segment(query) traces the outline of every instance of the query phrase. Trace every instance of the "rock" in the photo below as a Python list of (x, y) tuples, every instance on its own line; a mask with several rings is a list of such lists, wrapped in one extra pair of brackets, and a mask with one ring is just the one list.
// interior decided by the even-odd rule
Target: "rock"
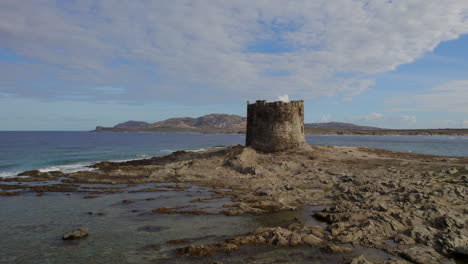
[(457, 173), (459, 171), (455, 168), (449, 168), (447, 171), (448, 174), (452, 175)]
[(349, 263), (352, 264), (372, 264), (374, 263), (369, 261), (362, 255), (360, 256), (355, 258)]
[(464, 169), (467, 171), (468, 171), (468, 165), (465, 165)]
[(178, 253), (181, 255), (192, 256), (196, 256), (200, 257), (205, 256), (211, 256), (215, 253), (220, 252), (230, 252), (234, 251), (239, 250), (239, 248), (236, 244), (220, 242), (212, 245), (204, 246), (190, 246), (178, 249)]
[(392, 258), (390, 258), (390, 259), (383, 262), (383, 264), (411, 264), (411, 263), (402, 259)]
[(84, 227), (82, 227), (78, 229), (70, 232), (65, 233), (63, 236), (63, 240), (69, 240), (76, 239), (88, 236), (89, 232), (88, 228)]
[(304, 235), (302, 238), (303, 243), (308, 245), (311, 246), (316, 246), (323, 243), (323, 240), (311, 234), (307, 235)]
[(336, 245), (332, 243), (327, 244), (322, 250), (328, 253), (343, 254), (351, 253), (353, 250), (350, 248)]
[(127, 204), (134, 203), (134, 201), (125, 199), (125, 200), (122, 201), (123, 204)]
[(395, 242), (398, 243), (405, 245), (411, 245), (415, 244), (415, 243), (414, 239), (403, 234), (399, 234), (395, 236), (394, 239)]
[(258, 196), (271, 196), (273, 192), (271, 189), (259, 189), (254, 193)]
[(421, 245), (416, 245), (412, 246), (407, 246), (399, 247), (394, 251), (402, 257), (406, 259), (415, 263), (422, 264), (436, 264), (440, 263), (443, 258), (441, 255), (436, 252), (433, 248)]
[(159, 244), (149, 244), (151, 245), (147, 245), (142, 247), (137, 250), (141, 251), (157, 251), (161, 249), (161, 245)]
[(165, 242), (168, 244), (184, 244), (192, 242), (190, 241), (192, 240), (184, 239), (177, 239), (175, 240), (170, 240)]
[(436, 229), (426, 226), (415, 226), (411, 231), (410, 235), (416, 242), (424, 244), (429, 245), (433, 243), (432, 241), (434, 237), (434, 235), (437, 231)]
[(47, 177), (47, 174), (39, 171), (40, 170), (28, 170), (30, 171), (25, 171), (21, 173), (18, 174), (18, 176), (22, 176), (39, 177), (43, 177), (44, 175), (44, 173)]
[(139, 227), (138, 226), (137, 231), (150, 232), (160, 232), (160, 231), (168, 229), (168, 227), (160, 226), (154, 226), (148, 225), (146, 226)]
[(314, 226), (309, 228), (311, 234), (317, 237), (318, 238), (324, 238), (325, 236), (325, 231), (322, 227), (318, 226)]
[(289, 243), (291, 247), (292, 246), (296, 246), (300, 244), (302, 244), (302, 240), (300, 235), (296, 233), (292, 233), (294, 234), (291, 234)]
[(55, 179), (53, 178), (59, 177), (64, 175), (64, 173), (60, 171), (56, 171), (42, 172), (38, 170), (29, 170), (20, 173), (16, 175), (19, 176), (28, 176), (34, 178)]
[(458, 230), (451, 230), (440, 237), (438, 241), (442, 246), (442, 250), (447, 254), (451, 255), (455, 254), (468, 256), (468, 229), (464, 228), (466, 229)]

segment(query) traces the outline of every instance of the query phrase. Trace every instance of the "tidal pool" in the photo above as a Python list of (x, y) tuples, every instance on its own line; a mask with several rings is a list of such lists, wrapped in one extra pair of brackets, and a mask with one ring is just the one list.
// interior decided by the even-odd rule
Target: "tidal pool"
[[(327, 225), (314, 219), (311, 214), (320, 207), (307, 207), (297, 211), (279, 212), (256, 216), (226, 216), (218, 213), (224, 203), (232, 203), (227, 196), (205, 201), (192, 202), (197, 198), (204, 198), (212, 196), (211, 189), (192, 185), (186, 190), (165, 189), (163, 184), (146, 184), (134, 186), (96, 185), (94, 187), (122, 187), (123, 193), (99, 194), (95, 198), (84, 199), (90, 193), (46, 193), (40, 197), (31, 193), (0, 198), (1, 213), (0, 220), (0, 263), (184, 263), (211, 263), (216, 260), (226, 263), (344, 263), (353, 257), (363, 254), (370, 260), (383, 260), (391, 257), (379, 250), (356, 248), (352, 254), (335, 255), (322, 253), (319, 248), (305, 247), (290, 248), (262, 246), (244, 246), (240, 251), (227, 254), (220, 254), (207, 258), (177, 256), (176, 249), (184, 246), (208, 244), (221, 241), (227, 238), (248, 233), (261, 226), (281, 226), (292, 222), (296, 217), (308, 225)], [(213, 215), (165, 214), (154, 214), (151, 210), (165, 206), (187, 206), (186, 210), (202, 210)], [(88, 237), (71, 241), (64, 241), (60, 238), (66, 232), (83, 226), (89, 227), (90, 233)], [(165, 191), (151, 192), (132, 192), (146, 188), (159, 188)], [(169, 244), (169, 240), (188, 240), (179, 244)], [(80, 189), (85, 189), (94, 185), (82, 185)], [(123, 199), (132, 201), (124, 204)]]

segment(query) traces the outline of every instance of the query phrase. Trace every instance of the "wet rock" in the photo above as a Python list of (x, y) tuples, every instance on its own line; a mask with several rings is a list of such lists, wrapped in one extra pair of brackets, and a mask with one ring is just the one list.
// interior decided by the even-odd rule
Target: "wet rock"
[(384, 261), (384, 264), (411, 264), (411, 263), (402, 259), (391, 258), (391, 259)]
[(18, 176), (22, 176), (39, 177), (45, 177), (50, 176), (46, 173), (41, 172), (38, 170), (29, 170), (18, 174)]
[(90, 199), (100, 197), (96, 195), (87, 195), (82, 197), (85, 199)]
[(438, 253), (431, 247), (420, 245), (415, 245), (413, 246), (401, 246), (397, 247), (394, 251), (404, 258), (415, 263), (422, 264), (435, 264), (440, 263), (443, 257)]
[(11, 196), (18, 195), (22, 193), (21, 191), (0, 191), (0, 196)]
[(78, 229), (70, 232), (65, 233), (62, 238), (64, 240), (71, 240), (80, 238), (85, 237), (89, 235), (89, 231), (88, 228), (84, 227), (82, 227)]
[(372, 264), (374, 263), (369, 261), (362, 255), (358, 257), (351, 260), (350, 264)]
[(314, 235), (310, 234), (306, 235), (305, 234), (302, 238), (303, 243), (310, 246), (315, 246), (319, 245), (323, 243), (323, 240), (319, 238)]
[(142, 247), (137, 250), (141, 251), (159, 251), (161, 249), (161, 245), (159, 244), (149, 244), (151, 245), (147, 245)]
[(318, 226), (312, 226), (314, 227), (310, 227), (309, 230), (311, 234), (319, 238), (324, 238), (325, 236), (325, 231), (322, 227)]
[(296, 233), (294, 233), (290, 235), (289, 241), (289, 245), (291, 246), (295, 246), (299, 245), (303, 243), (302, 239), (300, 235)]
[(18, 174), (17, 176), (28, 176), (34, 178), (39, 178), (39, 180), (45, 179), (45, 180), (49, 179), (53, 179), (57, 177), (60, 177), (64, 175), (64, 173), (60, 171), (56, 171), (42, 172), (38, 170), (29, 170)]
[(234, 244), (221, 242), (222, 243), (217, 243), (212, 245), (206, 246), (190, 246), (178, 249), (178, 254), (188, 256), (190, 256), (205, 257), (214, 255), (215, 253), (224, 252), (228, 252), (240, 250), (238, 246)]
[(341, 254), (347, 254), (352, 252), (353, 251), (351, 248), (335, 245), (337, 244), (329, 243), (323, 248), (321, 249), (324, 251), (328, 253)]
[(134, 203), (134, 201), (130, 200), (126, 200), (128, 199), (122, 201), (123, 204), (127, 204)]
[(191, 242), (191, 240), (187, 239), (179, 239), (175, 240), (171, 240), (165, 242), (168, 244), (186, 244)]
[(168, 227), (158, 226), (154, 226), (148, 225), (146, 226), (139, 227), (138, 226), (137, 231), (152, 232), (160, 232), (160, 231), (168, 229)]

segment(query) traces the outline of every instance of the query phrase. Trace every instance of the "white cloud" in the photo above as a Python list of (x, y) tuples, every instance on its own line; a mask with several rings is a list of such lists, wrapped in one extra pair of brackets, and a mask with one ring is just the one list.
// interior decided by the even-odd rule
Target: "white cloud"
[(386, 99), (386, 102), (396, 107), (422, 111), (431, 111), (435, 110), (438, 111), (457, 112), (468, 113), (468, 80), (459, 80), (455, 81), (452, 81), (424, 91), (423, 93), (413, 94), (404, 94)]
[(468, 120), (464, 120), (463, 123), (463, 128), (468, 128)]
[(381, 127), (386, 128), (406, 128), (415, 126), (417, 123), (417, 117), (414, 115), (387, 115), (380, 113), (372, 113), (366, 116), (347, 118), (350, 122), (362, 125), (368, 125)]
[(404, 115), (400, 117), (402, 123), (408, 124), (412, 124), (417, 122), (417, 119), (415, 115)]
[(329, 122), (331, 121), (331, 117), (333, 117), (329, 114), (325, 114), (327, 115), (323, 115), (320, 120), (322, 122)]
[(464, 126), (461, 126), (462, 122), (455, 120), (448, 119), (446, 120), (433, 120), (432, 122), (432, 126), (435, 128), (461, 128)]
[(363, 117), (363, 120), (368, 121), (375, 121), (382, 120), (384, 117), (384, 115), (380, 113), (372, 113), (368, 115)]
[[(309, 99), (324, 96), (337, 96), (348, 98), (362, 93), (373, 84), (372, 75), (394, 69), (399, 65), (413, 61), (443, 41), (453, 39), (468, 31), (468, 2), (457, 0), (369, 1), (329, 0), (311, 1), (307, 0), (287, 1), (278, 0), (238, 1), (201, 0), (197, 1), (66, 1), (58, 2), (50, 0), (38, 1), (2, 0), (0, 4), (0, 47), (12, 50), (22, 57), (33, 62), (4, 62), (0, 64), (0, 91), (35, 97), (60, 97), (70, 93), (79, 93), (84, 99), (141, 100), (183, 99), (192, 100), (209, 100), (215, 96), (223, 100), (255, 98), (273, 99), (278, 94), (286, 93), (297, 98)], [(95, 91), (94, 87), (114, 87), (123, 93), (112, 94)], [(283, 52), (267, 52), (276, 49)]]
[(289, 102), (289, 97), (286, 93), (286, 95), (278, 96), (278, 101), (287, 102)]

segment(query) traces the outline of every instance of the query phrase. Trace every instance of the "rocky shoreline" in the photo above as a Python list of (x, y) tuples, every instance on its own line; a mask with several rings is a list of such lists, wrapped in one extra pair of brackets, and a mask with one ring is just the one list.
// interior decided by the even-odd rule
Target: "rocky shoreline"
[[(326, 205), (325, 209), (315, 212), (315, 217), (327, 222), (327, 228), (309, 226), (299, 219), (285, 226), (260, 228), (251, 233), (206, 245), (191, 245), (179, 248), (178, 253), (187, 256), (209, 256), (242, 250), (244, 246), (269, 245), (279, 247), (309, 246), (338, 254), (352, 250), (345, 245), (356, 245), (384, 250), (395, 257), (384, 263), (451, 263), (448, 259), (468, 256), (467, 200), (468, 174), (468, 158), (435, 156), (403, 153), (362, 147), (307, 146), (298, 150), (266, 154), (241, 146), (233, 146), (199, 152), (179, 151), (167, 156), (124, 162), (101, 162), (93, 165), (94, 171), (85, 171), (72, 173), (27, 171), (14, 178), (5, 178), (0, 185), (0, 195), (15, 195), (27, 192), (34, 192), (39, 195), (49, 192), (84, 192), (90, 196), (121, 192), (120, 184), (130, 185), (148, 183), (176, 183), (162, 188), (152, 188), (137, 191), (154, 192), (170, 190), (183, 190), (189, 183), (213, 188), (212, 197), (196, 198), (200, 201), (227, 196), (232, 200), (217, 213), (231, 216), (251, 214), (258, 215), (279, 211), (294, 210), (313, 205)], [(158, 207), (149, 213), (164, 214), (214, 214), (201, 210), (192, 210), (182, 207)], [(114, 184), (115, 188), (99, 186), (93, 189), (89, 184)], [(352, 263), (371, 263), (363, 257), (355, 259)], [(34, 184), (42, 181), (56, 182), (48, 185)], [(88, 188), (81, 188), (86, 183)]]

